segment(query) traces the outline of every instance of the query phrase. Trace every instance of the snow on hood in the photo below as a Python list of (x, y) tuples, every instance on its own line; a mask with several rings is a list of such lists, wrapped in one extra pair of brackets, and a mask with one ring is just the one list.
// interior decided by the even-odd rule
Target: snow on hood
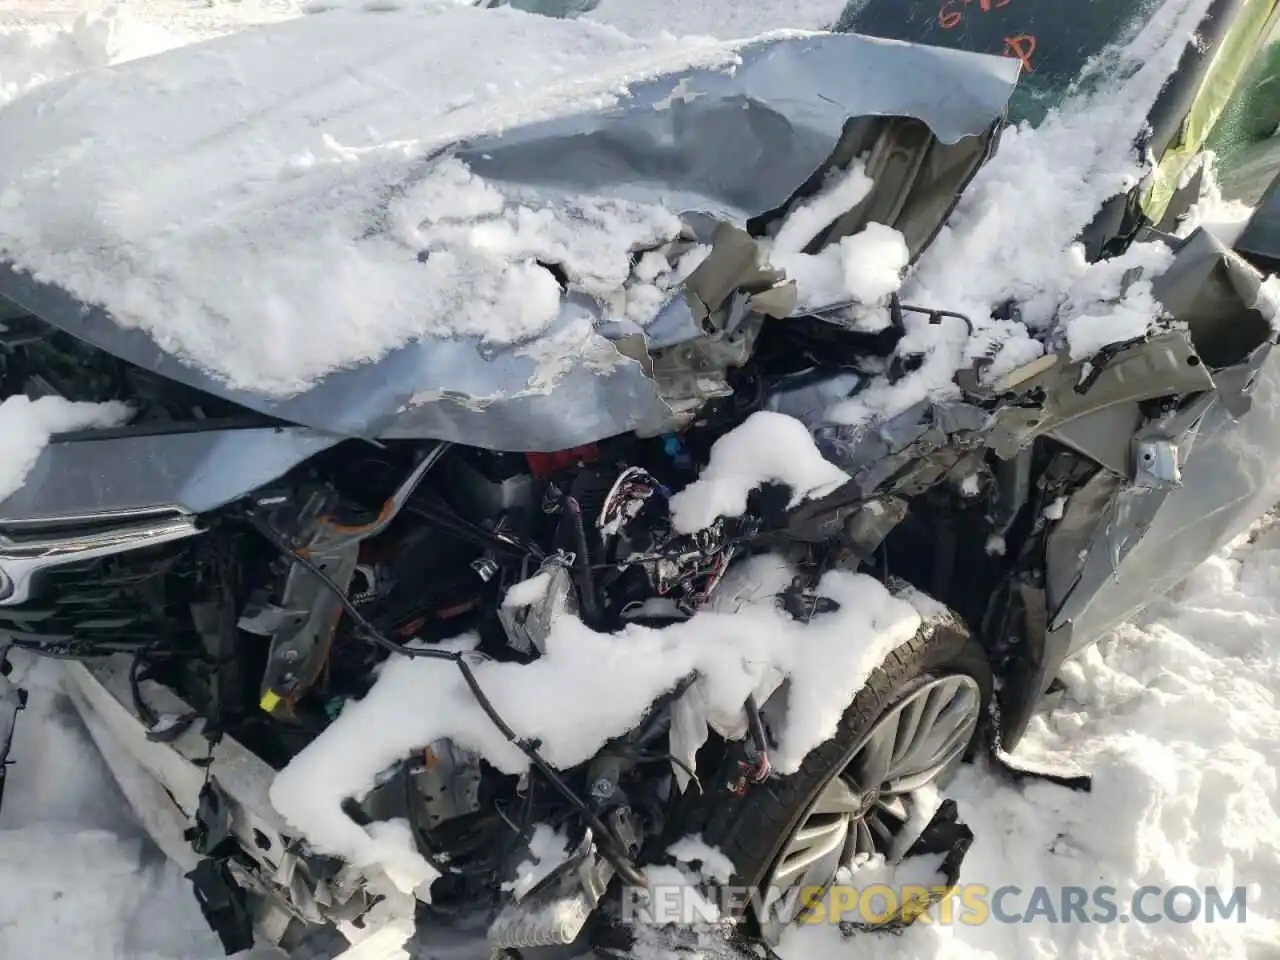
[(132, 17), (123, 5), (113, 4), (100, 10), (80, 14), (68, 29), (46, 27), (21, 29), (0, 26), (0, 106), (44, 84), (79, 72), (165, 51), (192, 41), (192, 37), (147, 23)]
[[(780, 205), (827, 159), (850, 116), (917, 116), (945, 143), (986, 132), (1003, 111), (1018, 72), (1014, 61), (850, 36), (780, 33), (752, 41), (635, 40), (606, 25), (420, 2), (384, 12), (338, 10), (257, 29), (49, 85), (0, 110), (0, 246), (0, 293), (89, 342), (159, 373), (293, 422), (353, 434), (374, 434), (406, 410), (416, 434), (489, 446), (554, 449), (636, 428), (667, 413), (638, 363), (626, 360), (546, 374), (529, 340), (562, 337), (613, 349), (596, 331), (605, 319), (641, 323), (663, 304), (662, 287), (632, 275), (631, 253), (660, 246), (683, 228), (676, 214), (705, 213), (736, 223)], [(443, 399), (408, 409), (427, 390)]]
[[(334, 369), (378, 356), (418, 335), (479, 335), (489, 342), (515, 342), (547, 328), (560, 298), (554, 277), (532, 266), (532, 256), (549, 254), (556, 238), (490, 237), (502, 254), (494, 264), (455, 262), (442, 253), (419, 263), (418, 223), (447, 224), (501, 212), (504, 198), (460, 169), (431, 165), (430, 155), (461, 137), (612, 105), (631, 83), (687, 66), (726, 67), (736, 60), (730, 45), (651, 45), (583, 24), (561, 24), (510, 11), (491, 12), (422, 4), (377, 15), (341, 10), (200, 45), (106, 74), (92, 73), (53, 87), (5, 112), (5, 141), (26, 147), (5, 163), (0, 240), (5, 255), (153, 335), (163, 348), (190, 358), (234, 385), (288, 397)], [(673, 230), (670, 213), (661, 224), (644, 223), (644, 212), (622, 210), (587, 241), (615, 232), (622, 250)], [(531, 214), (511, 232), (561, 233)], [(606, 247), (599, 255), (625, 266), (625, 257)], [(591, 220), (606, 220), (593, 204)]]

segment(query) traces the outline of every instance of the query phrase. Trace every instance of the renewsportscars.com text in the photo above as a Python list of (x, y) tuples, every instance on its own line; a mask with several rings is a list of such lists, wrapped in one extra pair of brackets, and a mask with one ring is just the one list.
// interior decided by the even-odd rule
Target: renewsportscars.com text
[(1246, 887), (1229, 888), (1178, 886), (1143, 886), (1122, 894), (1115, 886), (994, 886), (964, 883), (953, 888), (872, 884), (861, 888), (845, 885), (799, 888), (771, 896), (756, 889), (737, 887), (701, 888), (690, 885), (658, 885), (648, 890), (628, 887), (623, 898), (623, 917), (630, 922), (685, 925), (713, 922), (721, 917), (740, 914), (749, 905), (758, 916), (792, 916), (801, 911), (801, 923), (847, 923), (876, 926), (898, 918), (919, 923), (949, 925), (1015, 924), (1206, 923), (1245, 923), (1247, 916)]

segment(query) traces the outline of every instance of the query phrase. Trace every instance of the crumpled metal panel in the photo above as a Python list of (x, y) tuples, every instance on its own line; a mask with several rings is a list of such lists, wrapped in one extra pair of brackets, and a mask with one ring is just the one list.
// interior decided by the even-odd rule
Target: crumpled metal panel
[[(1017, 61), (848, 35), (817, 34), (760, 41), (743, 49), (741, 64), (731, 71), (688, 70), (638, 84), (616, 107), (521, 127), (457, 144), (452, 153), (496, 185), (532, 191), (548, 204), (583, 193), (602, 193), (736, 224), (780, 206), (827, 160), (851, 118), (900, 116), (921, 120), (944, 144), (988, 134), (1004, 110), (1017, 79)], [(642, 362), (622, 356), (605, 370), (576, 365), (551, 385), (536, 380), (537, 362), (514, 347), (483, 351), (475, 339), (424, 340), (401, 347), (377, 362), (333, 373), (307, 391), (284, 400), (230, 387), (162, 350), (146, 333), (118, 326), (110, 316), (8, 265), (0, 264), (0, 294), (76, 336), (157, 373), (286, 421), (348, 436), (433, 438), (500, 450), (556, 450), (635, 430), (658, 431), (672, 415)], [(684, 298), (677, 298), (653, 327), (667, 344), (695, 334)], [(600, 307), (571, 298), (544, 339), (554, 339), (588, 311), (600, 330)], [(596, 334), (601, 348), (639, 331), (621, 323)]]
[[(1156, 282), (1156, 293), (1173, 319), (1187, 324), (1187, 334), (1212, 375), (1199, 399), (1164, 420), (1151, 421), (1137, 432), (1136, 454), (1147, 441), (1167, 443), (1176, 476), (1153, 484), (1148, 467), (1136, 459), (1110, 493), (1093, 483), (1072, 497), (1061, 525), (1050, 535), (1047, 585), (1052, 629), (1061, 631), (1068, 624), (1072, 652), (1091, 643), (1177, 583), (1209, 554), (1259, 516), (1280, 492), (1280, 356), (1273, 348), (1270, 329), (1252, 309), (1260, 276), (1207, 232), (1199, 231), (1180, 245), (1174, 263)], [(1172, 333), (1134, 348), (1162, 353)], [(1069, 651), (1055, 650), (1052, 655), (1060, 660)]]

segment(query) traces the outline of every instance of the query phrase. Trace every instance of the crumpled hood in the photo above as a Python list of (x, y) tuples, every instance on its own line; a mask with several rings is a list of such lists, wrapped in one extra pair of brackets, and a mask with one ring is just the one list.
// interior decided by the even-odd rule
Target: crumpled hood
[[(606, 27), (497, 10), (425, 7), (375, 14), (337, 11), (243, 33), (50, 85), (0, 110), (0, 141), (25, 145), (0, 157), (0, 295), (87, 342), (165, 376), (283, 420), (342, 435), (439, 438), (497, 449), (558, 449), (660, 423), (671, 414), (643, 363), (612, 347), (622, 337), (660, 329), (668, 343), (698, 332), (678, 291), (636, 322), (631, 309), (616, 314), (589, 283), (574, 284), (526, 329), (495, 336), (477, 325), (491, 294), (495, 326), (510, 325), (501, 307), (534, 311), (548, 284), (527, 250), (495, 276), (475, 275), (413, 245), (419, 227), (449, 222), (444, 163), (495, 191), (510, 223), (549, 218), (560, 224), (619, 216), (625, 227), (647, 218), (738, 225), (783, 205), (826, 162), (854, 117), (909, 117), (924, 122), (943, 145), (991, 134), (1017, 81), (1014, 61), (845, 35), (787, 34), (727, 45), (632, 40)], [(408, 224), (399, 204), (406, 196), (423, 201)]]

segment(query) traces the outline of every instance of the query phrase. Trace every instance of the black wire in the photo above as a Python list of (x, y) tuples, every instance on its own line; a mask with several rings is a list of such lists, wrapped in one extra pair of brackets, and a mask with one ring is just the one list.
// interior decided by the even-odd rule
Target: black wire
[(523, 739), (508, 725), (484, 693), (463, 653), (425, 648), (411, 648), (389, 639), (364, 617), (335, 582), (311, 560), (292, 549), (274, 529), (259, 517), (250, 513), (247, 518), (251, 525), (292, 562), (300, 564), (330, 590), (357, 628), (357, 634), (392, 653), (411, 658), (439, 659), (453, 662), (461, 672), (464, 680), (480, 707), (508, 741), (523, 753), (530, 762), (583, 817), (602, 841), (600, 852), (628, 884), (642, 886), (646, 880), (624, 854), (625, 847), (609, 828), (559, 776), (553, 767), (543, 758), (534, 745)]
[(447, 509), (427, 504), (409, 504), (405, 509), (435, 526), (445, 533), (474, 546), (508, 554), (520, 559), (531, 557), (542, 559), (542, 553), (531, 545), (522, 543), (506, 538), (457, 516)]
[(159, 716), (151, 706), (145, 702), (141, 690), (142, 669), (146, 664), (147, 649), (143, 648), (136, 652), (130, 667), (128, 676), (131, 698), (136, 712), (149, 730), (153, 729), (159, 721)]
[(15, 639), (11, 641), (13, 647), (47, 659), (75, 662), (100, 659), (120, 653), (127, 653), (127, 650), (110, 650), (102, 652), (64, 652), (53, 650), (42, 644)]
[(578, 572), (579, 590), (587, 626), (594, 628), (600, 626), (599, 599), (592, 568), (588, 542), (580, 504), (574, 497), (566, 495), (562, 500), (562, 504), (568, 516), (576, 553), (575, 566)]

